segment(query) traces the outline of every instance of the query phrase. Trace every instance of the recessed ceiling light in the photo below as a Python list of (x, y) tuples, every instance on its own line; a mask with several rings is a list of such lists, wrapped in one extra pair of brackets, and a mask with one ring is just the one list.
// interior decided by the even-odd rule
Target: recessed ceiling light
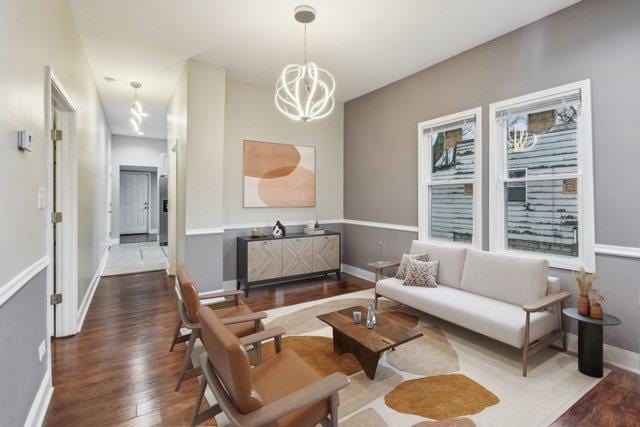
[(144, 135), (144, 132), (139, 131), (135, 133), (137, 133), (137, 135)]
[(104, 76), (103, 78), (106, 82), (111, 83), (117, 82), (116, 81), (116, 79), (112, 77), (108, 76)]

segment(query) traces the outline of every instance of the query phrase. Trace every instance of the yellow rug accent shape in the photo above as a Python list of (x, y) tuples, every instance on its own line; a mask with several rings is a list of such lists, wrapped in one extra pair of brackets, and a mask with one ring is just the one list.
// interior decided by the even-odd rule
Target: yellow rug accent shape
[(397, 411), (437, 420), (443, 420), (456, 417), (475, 414), (488, 407), (499, 403), (499, 398), (482, 386), (464, 375), (457, 374), (441, 375), (406, 381), (397, 386), (394, 390), (385, 396), (386, 405)]
[[(335, 372), (341, 372), (348, 376), (363, 370), (357, 360), (352, 354), (346, 353), (342, 355), (335, 354), (333, 350), (333, 343), (331, 338), (318, 336), (285, 336), (282, 340), (282, 348), (291, 350), (298, 354), (302, 359), (318, 371), (322, 376), (327, 376)], [(262, 354), (263, 360), (273, 356), (275, 352), (273, 341), (262, 344)]]

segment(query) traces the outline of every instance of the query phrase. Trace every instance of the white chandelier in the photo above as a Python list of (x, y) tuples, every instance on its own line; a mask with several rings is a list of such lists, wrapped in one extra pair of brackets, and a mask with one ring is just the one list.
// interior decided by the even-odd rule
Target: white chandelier
[(309, 121), (324, 118), (331, 113), (335, 105), (334, 97), (335, 81), (332, 75), (327, 71), (319, 67), (315, 64), (307, 61), (307, 49), (306, 24), (315, 21), (315, 10), (309, 6), (299, 6), (294, 11), (294, 16), (297, 21), (304, 24), (304, 44), (305, 52), (303, 65), (295, 64), (288, 65), (284, 68), (276, 85), (275, 96), (275, 103), (280, 112), (289, 118), (296, 121)]
[(132, 116), (130, 119), (130, 123), (131, 123), (136, 134), (141, 135), (145, 134), (140, 130), (142, 121), (142, 117), (147, 117), (147, 114), (142, 111), (142, 107), (141, 103), (137, 100), (137, 90), (142, 86), (140, 82), (133, 81), (129, 84), (134, 88), (135, 93), (134, 102), (130, 109)]
[(520, 153), (529, 151), (533, 150), (536, 146), (538, 142), (538, 136), (525, 130), (514, 130), (508, 133), (507, 140), (507, 147), (513, 152)]

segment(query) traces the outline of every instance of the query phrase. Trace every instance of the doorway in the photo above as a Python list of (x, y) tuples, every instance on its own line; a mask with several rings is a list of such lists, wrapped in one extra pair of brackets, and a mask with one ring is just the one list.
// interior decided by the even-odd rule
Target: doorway
[(60, 337), (72, 335), (77, 332), (77, 208), (77, 192), (72, 190), (77, 187), (77, 158), (75, 134), (76, 106), (50, 68), (47, 68), (47, 77), (45, 115), (46, 128), (48, 132), (47, 155), (48, 184), (47, 249), (50, 264), (47, 270), (47, 323), (49, 336)]
[(149, 234), (149, 203), (150, 183), (149, 174), (142, 172), (129, 172), (121, 171), (120, 176), (120, 235), (139, 234)]

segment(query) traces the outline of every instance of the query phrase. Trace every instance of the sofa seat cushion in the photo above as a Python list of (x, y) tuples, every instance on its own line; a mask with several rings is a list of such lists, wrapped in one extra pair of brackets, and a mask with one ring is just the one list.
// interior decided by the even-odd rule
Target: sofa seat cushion
[[(443, 286), (428, 288), (403, 286), (403, 281), (393, 278), (387, 278), (376, 283), (376, 293), (411, 307), (508, 344), (519, 348), (523, 347), (523, 338), (525, 323), (525, 313), (521, 307), (454, 288)], [(555, 315), (547, 311), (531, 314), (530, 343), (553, 331), (556, 327)]]
[(468, 249), (460, 289), (479, 295), (495, 299), (518, 306), (522, 306), (536, 301), (547, 294), (548, 268), (548, 261), (537, 258), (528, 258), (516, 256), (492, 253), (473, 249)]
[[(291, 350), (284, 349), (254, 368), (251, 372), (251, 377), (254, 388), (265, 404), (270, 404), (318, 381), (323, 378), (316, 370), (301, 359), (296, 353)], [(300, 409), (277, 420), (275, 426), (314, 426), (320, 423), (330, 412), (330, 399), (324, 399), (312, 405)]]
[(422, 254), (427, 253), (429, 256), (429, 261), (439, 261), (437, 280), (438, 284), (456, 288), (460, 288), (460, 284), (466, 257), (467, 249), (463, 247), (441, 244), (437, 244), (415, 240), (412, 242), (410, 254)]

